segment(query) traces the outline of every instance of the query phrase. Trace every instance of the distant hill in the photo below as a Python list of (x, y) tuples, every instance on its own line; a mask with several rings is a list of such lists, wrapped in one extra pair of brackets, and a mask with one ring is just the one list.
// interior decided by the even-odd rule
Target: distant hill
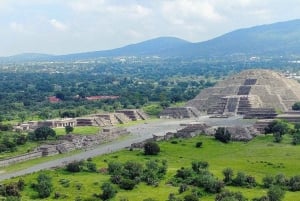
[(42, 54), (25, 54), (9, 57), (0, 58), (0, 61), (6, 60), (10, 61), (47, 60), (70, 60), (93, 59), (99, 57), (132, 56), (149, 56), (172, 57), (221, 57), (235, 55), (275, 56), (279, 56), (300, 55), (300, 20), (291, 20), (293, 21), (280, 22), (272, 24), (257, 26), (233, 31), (216, 38), (203, 42), (193, 43), (174, 37), (162, 37), (149, 40), (140, 43), (128, 45), (120, 48), (109, 50), (98, 51), (55, 56)]

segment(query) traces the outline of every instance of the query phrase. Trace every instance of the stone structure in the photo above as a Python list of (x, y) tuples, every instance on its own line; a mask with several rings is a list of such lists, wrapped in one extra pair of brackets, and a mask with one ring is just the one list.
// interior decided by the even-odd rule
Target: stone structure
[(198, 110), (196, 108), (192, 107), (170, 107), (165, 109), (159, 114), (160, 118), (174, 118), (178, 119), (189, 118), (195, 118), (199, 116), (200, 116), (200, 114)]
[(213, 87), (202, 90), (200, 94), (192, 100), (187, 103), (187, 106), (195, 107), (201, 112), (205, 112), (209, 114), (240, 114), (242, 115), (251, 113), (251, 116), (257, 118), (269, 118), (270, 115), (273, 116), (275, 110), (286, 111), (290, 110), (292, 105), (296, 102), (300, 101), (300, 84), (294, 80), (285, 78), (284, 76), (276, 72), (269, 70), (262, 70), (256, 69), (254, 70), (246, 70), (225, 80), (218, 83)]
[(118, 110), (115, 112), (120, 113), (122, 113), (127, 116), (127, 117), (133, 121), (142, 120), (146, 120), (147, 118), (146, 114), (141, 111), (142, 110), (131, 109), (127, 110), (126, 109), (122, 110)]

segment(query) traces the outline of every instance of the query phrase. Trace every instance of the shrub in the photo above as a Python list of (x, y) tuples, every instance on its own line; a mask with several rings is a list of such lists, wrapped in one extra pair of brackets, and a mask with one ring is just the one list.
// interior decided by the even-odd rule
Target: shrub
[(83, 168), (84, 161), (74, 161), (72, 162), (68, 164), (67, 163), (66, 169), (67, 171), (72, 172), (80, 172)]
[(300, 144), (300, 132), (297, 132), (293, 134), (292, 144), (296, 145)]
[(247, 201), (247, 199), (241, 194), (243, 193), (237, 192), (231, 192), (227, 190), (225, 191), (224, 191), (216, 196), (215, 201)]
[(223, 181), (227, 184), (230, 184), (232, 182), (233, 176), (234, 174), (232, 169), (230, 168), (225, 168), (222, 173), (223, 173), (224, 177)]
[(277, 185), (270, 187), (270, 188), (267, 193), (267, 195), (269, 199), (269, 201), (279, 201), (283, 200), (285, 193), (285, 192), (280, 186), (276, 186)]
[(43, 173), (42, 173), (38, 176), (37, 181), (39, 182), (35, 185), (35, 189), (38, 193), (39, 198), (45, 198), (49, 197), (52, 191), (52, 185), (51, 178), (47, 175)]
[(263, 186), (266, 188), (268, 188), (272, 186), (274, 182), (274, 177), (270, 175), (265, 175), (267, 176), (263, 177), (262, 182), (263, 180)]
[(195, 146), (197, 147), (195, 148), (201, 148), (203, 144), (203, 142), (197, 142)]
[(135, 187), (136, 183), (135, 181), (128, 179), (122, 179), (119, 185), (121, 189), (127, 190), (131, 190)]
[(154, 142), (146, 142), (144, 146), (144, 154), (147, 155), (156, 155), (160, 152), (160, 148), (158, 144)]
[(101, 187), (102, 192), (101, 197), (104, 200), (108, 200), (112, 198), (116, 195), (117, 191), (114, 188), (110, 183), (103, 183), (103, 185)]
[(293, 110), (300, 110), (300, 102), (297, 102), (293, 104), (292, 107)]
[(199, 201), (199, 199), (196, 195), (190, 194), (185, 196), (184, 197), (184, 201)]
[(215, 133), (215, 139), (220, 141), (224, 143), (228, 143), (231, 139), (231, 135), (228, 130), (224, 127), (218, 127), (218, 128)]

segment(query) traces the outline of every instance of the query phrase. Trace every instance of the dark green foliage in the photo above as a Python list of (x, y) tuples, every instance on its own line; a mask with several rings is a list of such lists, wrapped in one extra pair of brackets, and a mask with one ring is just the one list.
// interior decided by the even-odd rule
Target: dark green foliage
[(47, 140), (48, 137), (55, 137), (56, 135), (55, 131), (51, 128), (46, 126), (41, 127), (37, 128), (34, 132), (29, 133), (29, 139), (32, 140), (38, 141), (39, 140)]
[(91, 162), (87, 162), (86, 165), (87, 170), (90, 172), (96, 172), (97, 171), (97, 167), (95, 163)]
[(292, 107), (293, 110), (300, 110), (300, 102), (297, 102), (293, 104)]
[(100, 197), (104, 200), (108, 200), (112, 198), (116, 195), (117, 192), (113, 186), (109, 183), (103, 183), (101, 187), (102, 193)]
[(21, 197), (15, 196), (10, 196), (6, 197), (5, 201), (21, 201)]
[(208, 162), (204, 161), (193, 161), (192, 164), (192, 168), (194, 172), (198, 173), (202, 170), (207, 169), (209, 165)]
[(294, 132), (292, 140), (292, 144), (296, 145), (300, 144), (300, 132), (299, 131), (295, 133)]
[(186, 184), (182, 184), (179, 186), (179, 190), (178, 191), (180, 194), (188, 190), (188, 185)]
[(34, 188), (38, 193), (39, 198), (45, 198), (49, 197), (53, 189), (52, 184), (51, 178), (47, 175), (43, 173), (39, 174), (37, 179), (37, 183)]
[(276, 120), (272, 122), (265, 128), (265, 133), (273, 133), (274, 138), (274, 142), (276, 142), (278, 143), (282, 141), (282, 136), (287, 133), (289, 132), (289, 130), (288, 123), (284, 122), (280, 120)]
[(14, 139), (15, 143), (18, 145), (24, 145), (27, 141), (27, 136), (23, 134), (18, 134), (20, 135), (16, 135)]
[(270, 175), (266, 175), (264, 178), (263, 176), (263, 180), (262, 178), (264, 188), (268, 188), (272, 186), (274, 183), (274, 177)]
[(74, 162), (69, 162), (71, 163), (67, 164), (66, 169), (67, 171), (72, 172), (80, 172), (82, 169), (83, 171), (84, 161), (72, 161)]
[(65, 129), (66, 134), (68, 134), (72, 132), (73, 132), (74, 128), (71, 126), (66, 126)]
[(197, 147), (195, 148), (201, 148), (203, 144), (203, 142), (197, 142), (195, 146)]
[(223, 181), (227, 184), (231, 184), (231, 183), (233, 179), (234, 174), (232, 169), (230, 168), (225, 168), (222, 172), (224, 176), (224, 177)]
[(279, 201), (283, 200), (285, 193), (285, 192), (280, 186), (274, 185), (275, 186), (271, 186), (268, 191), (267, 194), (267, 195), (269, 199), (269, 201)]
[(8, 136), (4, 136), (4, 138), (3, 136), (0, 142), (0, 153), (3, 152), (11, 152), (16, 151), (17, 147), (17, 145), (14, 140), (10, 139)]
[(228, 143), (231, 139), (231, 135), (228, 130), (224, 127), (218, 127), (218, 128), (215, 133), (215, 139), (220, 141), (224, 143)]
[(296, 176), (291, 177), (288, 184), (289, 186), (289, 190), (294, 191), (300, 191), (300, 175), (296, 175)]
[(232, 185), (244, 187), (250, 187), (248, 188), (254, 187), (256, 186), (256, 182), (254, 177), (249, 175), (246, 175), (246, 174), (242, 172), (238, 172), (236, 176), (233, 180), (232, 183), (234, 184)]
[(137, 162), (133, 161), (128, 161), (123, 164), (118, 162), (113, 161), (108, 163), (108, 171), (111, 176), (110, 179), (112, 183), (117, 184), (123, 189), (128, 190), (132, 190), (135, 186), (137, 184), (142, 181), (143, 181), (148, 185), (152, 185), (157, 186), (159, 182), (163, 177), (166, 173), (167, 169), (167, 163), (164, 159), (161, 163), (161, 165), (157, 162), (159, 161), (150, 160), (146, 163), (145, 167), (141, 164)]
[(282, 188), (286, 188), (286, 187), (288, 183), (288, 178), (285, 178), (287, 177), (283, 174), (277, 174), (274, 179), (274, 185), (279, 186)]
[(184, 201), (199, 201), (199, 198), (195, 195), (191, 194), (187, 194), (189, 195), (184, 196)]
[(226, 191), (220, 193), (216, 196), (215, 201), (247, 201), (247, 199), (241, 194), (243, 193), (237, 192), (231, 192), (226, 190)]
[(119, 187), (122, 189), (127, 190), (131, 190), (135, 187), (136, 183), (134, 180), (130, 180), (130, 179), (123, 178), (119, 184)]
[(7, 183), (9, 184), (5, 184), (0, 187), (0, 193), (1, 195), (6, 197), (10, 196), (15, 197), (19, 197), (21, 196), (19, 186), (18, 188), (18, 183)]
[(122, 175), (129, 179), (137, 181), (140, 181), (143, 173), (143, 165), (137, 162), (133, 161), (127, 161), (124, 165), (124, 167)]
[(276, 132), (274, 133), (273, 134), (274, 138), (274, 142), (279, 143), (281, 142), (283, 138), (281, 134), (277, 132)]
[(146, 142), (144, 146), (144, 154), (147, 155), (156, 155), (160, 152), (160, 148), (158, 144), (155, 142)]

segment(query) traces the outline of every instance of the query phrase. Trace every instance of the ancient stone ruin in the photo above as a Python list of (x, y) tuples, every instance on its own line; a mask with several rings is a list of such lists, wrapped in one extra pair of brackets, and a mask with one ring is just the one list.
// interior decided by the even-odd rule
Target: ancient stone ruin
[(195, 118), (199, 116), (200, 114), (198, 110), (196, 108), (192, 107), (170, 107), (168, 108), (167, 108), (160, 113), (160, 118), (174, 118), (178, 119), (189, 118)]
[(255, 70), (247, 70), (240, 73), (218, 83), (213, 87), (202, 90), (200, 94), (186, 104), (187, 106), (196, 108), (201, 112), (209, 114), (220, 114), (237, 115), (235, 114), (245, 115), (249, 118), (273, 118), (277, 115), (275, 111), (280, 111), (284, 112), (290, 110), (292, 105), (296, 102), (300, 101), (300, 84), (296, 81), (285, 77), (279, 73), (269, 70), (253, 69)]

